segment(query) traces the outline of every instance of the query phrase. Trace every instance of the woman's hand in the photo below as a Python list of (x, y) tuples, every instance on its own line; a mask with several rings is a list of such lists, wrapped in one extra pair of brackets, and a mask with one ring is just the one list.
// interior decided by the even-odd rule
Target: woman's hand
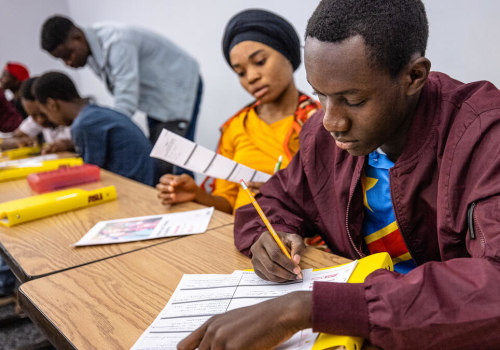
[(248, 187), (252, 193), (253, 192), (254, 194), (258, 194), (260, 191), (261, 186), (265, 183), (263, 182), (255, 182), (252, 181), (248, 182)]
[(169, 174), (165, 174), (160, 178), (159, 182), (156, 186), (158, 193), (158, 197), (163, 205), (168, 205), (170, 204), (191, 201), (195, 200), (197, 191), (200, 190), (194, 179), (190, 176), (186, 174), (177, 175)]

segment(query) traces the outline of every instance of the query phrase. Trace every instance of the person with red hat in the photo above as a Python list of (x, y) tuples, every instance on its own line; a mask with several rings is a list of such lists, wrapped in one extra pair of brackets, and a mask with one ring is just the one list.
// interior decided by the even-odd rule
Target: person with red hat
[(6, 98), (4, 94), (2, 89), (0, 89), (0, 132), (4, 133), (8, 133), (13, 131), (17, 129), (21, 123), (23, 119), (21, 115), (9, 102)]
[(4, 68), (0, 77), (0, 85), (3, 90), (10, 90), (13, 95), (11, 102), (13, 106), (17, 109), (24, 119), (27, 115), (23, 108), (20, 100), (19, 93), (20, 87), (23, 82), (29, 78), (29, 72), (27, 68), (23, 64), (16, 62), (7, 62)]

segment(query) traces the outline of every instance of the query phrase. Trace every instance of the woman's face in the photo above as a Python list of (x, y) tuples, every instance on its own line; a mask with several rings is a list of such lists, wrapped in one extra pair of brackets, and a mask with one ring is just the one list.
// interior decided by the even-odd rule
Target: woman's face
[(23, 107), (27, 114), (31, 116), (34, 120), (36, 123), (45, 128), (54, 128), (58, 126), (51, 122), (50, 122), (47, 117), (40, 109), (35, 101), (31, 101), (23, 98), (21, 98), (21, 102)]
[(271, 103), (280, 97), (283, 93), (293, 82), (293, 68), (291, 64), (282, 54), (270, 47), (259, 42), (249, 41), (243, 41), (233, 47), (230, 53), (230, 58), (231, 66), (238, 76), (240, 83), (254, 98), (262, 103)]

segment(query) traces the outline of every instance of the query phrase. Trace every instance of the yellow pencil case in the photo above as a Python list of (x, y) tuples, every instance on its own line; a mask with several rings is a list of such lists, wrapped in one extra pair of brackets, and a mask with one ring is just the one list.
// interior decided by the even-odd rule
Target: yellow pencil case
[(99, 204), (113, 200), (117, 198), (116, 188), (113, 186), (109, 186), (98, 189), (88, 191), (82, 189), (74, 188), (57, 191), (2, 203), (0, 203), (0, 224), (8, 227), (25, 222), (68, 211)]

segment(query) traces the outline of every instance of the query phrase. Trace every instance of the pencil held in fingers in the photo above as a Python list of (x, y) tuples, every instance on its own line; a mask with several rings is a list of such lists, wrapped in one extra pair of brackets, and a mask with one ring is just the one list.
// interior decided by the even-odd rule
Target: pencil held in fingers
[(250, 196), (251, 200), (252, 203), (262, 219), (274, 239), (284, 254), (290, 259), (292, 259), (291, 255), (289, 253), (281, 240), (265, 215), (260, 206), (255, 200), (253, 195), (248, 188), (244, 180), (240, 180), (240, 183), (242, 187), (245, 191)]

